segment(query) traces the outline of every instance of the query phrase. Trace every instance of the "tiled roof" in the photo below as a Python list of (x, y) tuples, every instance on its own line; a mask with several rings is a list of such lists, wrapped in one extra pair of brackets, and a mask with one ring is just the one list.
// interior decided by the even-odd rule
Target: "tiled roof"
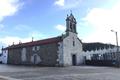
[(31, 42), (16, 44), (18, 45), (12, 45), (8, 47), (2, 49), (4, 50), (8, 49), (17, 48), (29, 46), (39, 45), (43, 45), (47, 44), (56, 43), (62, 41), (62, 37), (60, 35), (59, 37), (55, 37), (41, 40)]

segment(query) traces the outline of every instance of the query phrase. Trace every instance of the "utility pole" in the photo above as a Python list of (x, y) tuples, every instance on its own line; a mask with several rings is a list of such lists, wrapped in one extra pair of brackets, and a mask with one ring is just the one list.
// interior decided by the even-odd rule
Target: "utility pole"
[(120, 56), (118, 43), (118, 38), (117, 31), (111, 30), (111, 31), (115, 33), (116, 37), (116, 45), (117, 49), (116, 53), (115, 57), (116, 55), (116, 67), (120, 67)]

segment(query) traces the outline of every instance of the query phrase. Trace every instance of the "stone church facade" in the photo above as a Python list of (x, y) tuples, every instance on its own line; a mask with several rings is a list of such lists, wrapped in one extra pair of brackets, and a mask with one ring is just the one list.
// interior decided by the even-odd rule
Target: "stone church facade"
[(34, 41), (25, 43), (21, 43), (16, 45), (12, 45), (8, 47), (2, 49), (3, 54), (6, 54), (6, 51), (8, 55), (7, 58), (7, 64), (29, 65), (33, 65), (48, 66), (63, 66), (78, 65), (83, 63), (81, 56), (82, 50), (82, 43), (80, 39), (77, 36), (76, 24), (77, 24), (76, 20), (73, 15), (72, 12), (66, 19), (66, 33), (60, 36), (46, 39), (42, 40)]

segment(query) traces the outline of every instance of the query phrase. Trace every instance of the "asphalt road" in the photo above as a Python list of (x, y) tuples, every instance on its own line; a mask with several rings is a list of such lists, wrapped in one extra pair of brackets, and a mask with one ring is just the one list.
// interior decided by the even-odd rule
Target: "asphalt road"
[(62, 67), (35, 67), (31, 66), (33, 67), (27, 66), (20, 66), (6, 65), (0, 64), (0, 80), (120, 80), (120, 68), (106, 67), (101, 67), (85, 66), (78, 66)]

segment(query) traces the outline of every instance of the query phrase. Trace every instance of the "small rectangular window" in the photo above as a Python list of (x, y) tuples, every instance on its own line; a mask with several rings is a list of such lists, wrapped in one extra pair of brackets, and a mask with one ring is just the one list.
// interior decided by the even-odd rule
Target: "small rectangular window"
[(33, 45), (32, 50), (35, 51), (35, 46), (34, 47)]
[(33, 46), (32, 49), (32, 51), (36, 51), (40, 50), (40, 46)]
[(73, 46), (75, 46), (75, 41), (73, 41)]
[(40, 48), (40, 46), (36, 46), (37, 48), (38, 51)]
[(6, 49), (4, 52), (6, 53)]

